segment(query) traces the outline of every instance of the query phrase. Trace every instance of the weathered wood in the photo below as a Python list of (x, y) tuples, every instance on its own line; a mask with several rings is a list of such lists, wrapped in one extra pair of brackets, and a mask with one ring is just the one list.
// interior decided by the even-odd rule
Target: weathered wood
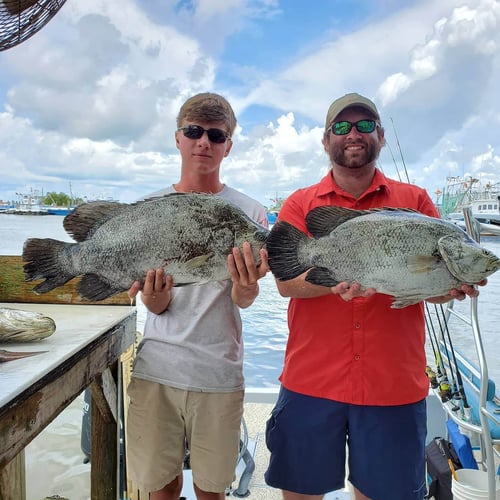
[(25, 455), (24, 450), (3, 468), (0, 468), (0, 500), (26, 500), (25, 475)]
[(98, 375), (92, 384), (92, 404), (97, 404), (98, 409), (106, 422), (116, 422), (118, 418), (117, 415), (118, 404), (117, 395), (117, 385), (109, 367), (102, 374)]
[[(134, 361), (138, 345), (142, 339), (142, 333), (137, 331), (134, 345), (130, 346), (128, 350), (122, 354), (121, 360), (122, 368), (122, 388), (124, 411), (124, 423), (125, 429), (127, 429), (128, 409), (129, 403), (127, 391), (129, 383), (131, 382), (133, 367), (133, 361)], [(149, 492), (140, 490), (129, 478), (128, 471), (128, 461), (125, 459), (127, 486), (127, 493), (129, 500), (149, 500)], [(126, 438), (126, 431), (125, 433), (125, 440)], [(125, 443), (125, 450), (126, 448), (126, 441)]]
[(130, 300), (126, 292), (121, 293), (100, 301), (90, 301), (79, 296), (76, 287), (81, 278), (77, 277), (63, 286), (49, 292), (38, 295), (33, 291), (34, 286), (42, 280), (26, 283), (23, 270), (23, 262), (21, 256), (0, 256), (0, 302), (18, 302), (41, 303), (66, 304), (77, 304), (108, 305), (113, 304), (130, 305)]
[(38, 381), (0, 410), (0, 442), (2, 446), (0, 453), (0, 469), (5, 466), (30, 442), (67, 406), (101, 373), (109, 366), (119, 359), (120, 355), (134, 342), (136, 317), (133, 313), (118, 325), (109, 330), (89, 344)]
[[(118, 448), (119, 425), (110, 410), (114, 410), (115, 416), (118, 410), (116, 396), (114, 402), (115, 408), (111, 409), (108, 405), (102, 376), (98, 376), (91, 386), (91, 465), (91, 500), (117, 500), (117, 471), (119, 447)], [(116, 383), (115, 385), (115, 397), (116, 395)], [(116, 373), (116, 366), (114, 372)]]
[[(119, 439), (117, 419), (116, 384), (108, 367), (116, 365), (122, 353), (134, 342), (136, 334), (136, 312), (122, 319), (71, 356), (62, 362), (0, 408), (0, 500), (25, 500), (24, 448), (74, 400), (85, 388), (98, 378), (97, 390), (93, 390), (94, 396), (99, 393), (99, 403), (93, 398), (92, 431), (93, 436), (91, 472), (91, 500), (115, 500), (117, 496), (117, 468)], [(84, 305), (131, 305), (126, 292), (102, 301), (94, 302), (81, 298), (76, 290), (79, 277), (53, 291), (40, 295), (33, 293), (35, 282), (27, 283), (24, 279), (22, 258), (18, 256), (0, 256), (0, 302), (6, 303), (47, 304), (78, 304), (82, 311), (75, 314), (85, 314)]]

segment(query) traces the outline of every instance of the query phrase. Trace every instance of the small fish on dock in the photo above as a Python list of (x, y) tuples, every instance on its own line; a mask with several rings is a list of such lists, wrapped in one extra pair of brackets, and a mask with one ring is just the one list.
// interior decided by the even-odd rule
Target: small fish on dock
[(32, 352), (27, 351), (21, 352), (17, 351), (11, 351), (0, 349), (0, 363), (11, 361), (41, 354), (49, 351), (30, 351)]
[(28, 342), (37, 341), (48, 337), (54, 333), (56, 329), (56, 325), (53, 319), (41, 313), (6, 307), (0, 307), (0, 343), (9, 342)]

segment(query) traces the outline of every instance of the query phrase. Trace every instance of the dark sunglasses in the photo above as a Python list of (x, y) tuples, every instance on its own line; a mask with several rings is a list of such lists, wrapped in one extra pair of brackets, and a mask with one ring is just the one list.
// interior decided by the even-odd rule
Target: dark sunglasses
[(340, 121), (332, 124), (330, 128), (331, 132), (335, 135), (345, 135), (351, 132), (353, 126), (355, 126), (356, 130), (361, 133), (370, 133), (374, 131), (376, 127), (376, 120), (363, 119), (358, 121), (354, 123), (347, 121)]
[(220, 144), (226, 142), (230, 137), (229, 133), (223, 130), (218, 128), (214, 128), (204, 129), (203, 127), (196, 125), (190, 125), (176, 129), (183, 132), (184, 136), (190, 139), (194, 140), (199, 139), (203, 136), (204, 132), (207, 132), (207, 135), (210, 142)]

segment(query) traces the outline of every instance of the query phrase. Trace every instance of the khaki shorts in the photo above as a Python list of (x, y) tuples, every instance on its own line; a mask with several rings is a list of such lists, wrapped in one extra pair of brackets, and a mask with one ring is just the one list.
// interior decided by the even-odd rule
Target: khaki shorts
[(194, 482), (201, 490), (209, 492), (222, 492), (234, 482), (239, 446), (244, 392), (216, 393), (187, 391), (144, 380), (133, 378), (128, 388), (130, 402), (127, 418), (126, 440), (128, 476), (139, 488), (150, 492), (159, 490), (182, 473), (187, 439), (190, 452), (190, 462)]

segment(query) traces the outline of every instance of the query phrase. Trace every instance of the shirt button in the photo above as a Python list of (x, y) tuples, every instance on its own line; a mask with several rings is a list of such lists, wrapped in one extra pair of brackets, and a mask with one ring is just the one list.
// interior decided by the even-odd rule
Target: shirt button
[(359, 329), (361, 328), (361, 324), (359, 323), (355, 323), (354, 326), (355, 329)]
[(356, 361), (359, 360), (360, 360), (360, 355), (355, 355), (354, 358)]

